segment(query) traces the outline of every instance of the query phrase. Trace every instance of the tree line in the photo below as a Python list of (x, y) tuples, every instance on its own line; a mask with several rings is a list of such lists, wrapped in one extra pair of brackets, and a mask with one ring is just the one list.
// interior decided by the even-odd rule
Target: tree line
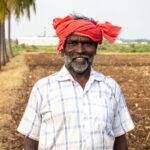
[[(0, 69), (1, 71), (2, 66), (6, 65), (6, 64), (9, 60), (11, 58), (14, 56), (11, 45), (11, 16), (14, 15), (16, 19), (17, 20), (19, 21), (20, 20), (22, 16), (27, 15), (27, 16), (30, 20), (30, 13), (32, 8), (36, 13), (36, 0), (0, 0)], [(8, 31), (8, 42), (6, 47), (6, 45), (5, 25), (6, 20), (8, 20), (8, 27), (7, 25)]]

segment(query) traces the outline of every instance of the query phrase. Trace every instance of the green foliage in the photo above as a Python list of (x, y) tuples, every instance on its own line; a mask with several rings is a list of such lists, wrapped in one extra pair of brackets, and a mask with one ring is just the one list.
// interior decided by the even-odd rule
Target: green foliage
[(24, 52), (44, 52), (55, 53), (56, 51), (56, 46), (39, 46), (31, 45), (31, 46), (23, 44), (19, 45), (18, 45), (14, 43), (13, 42), (12, 47), (14, 54), (18, 54)]
[(25, 44), (21, 44), (20, 47), (22, 48), (26, 48), (26, 45)]
[(98, 46), (98, 53), (136, 53), (143, 54), (147, 53), (145, 54), (150, 54), (150, 44), (132, 44), (134, 43), (130, 44), (116, 44), (118, 43), (114, 44), (111, 44), (106, 41), (104, 41), (103, 44)]
[[(139, 54), (150, 54), (150, 44), (111, 44), (106, 41), (104, 41), (102, 45), (98, 45), (97, 53), (99, 54), (100, 53), (118, 53), (133, 54), (131, 53), (136, 54), (134, 53)], [(24, 52), (41, 52), (56, 53), (56, 46), (37, 46), (33, 45), (29, 46), (24, 44), (18, 45), (14, 42), (12, 45), (12, 47), (14, 54), (18, 54)]]
[(6, 7), (5, 2), (4, 0), (0, 0), (0, 22), (3, 22), (5, 18), (6, 11)]

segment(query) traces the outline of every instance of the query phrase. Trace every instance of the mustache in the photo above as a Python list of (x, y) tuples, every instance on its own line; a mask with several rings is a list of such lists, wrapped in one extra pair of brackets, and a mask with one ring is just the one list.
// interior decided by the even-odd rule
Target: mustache
[(71, 63), (72, 62), (76, 59), (79, 58), (83, 58), (85, 59), (90, 63), (94, 62), (93, 61), (94, 56), (89, 56), (84, 54), (80, 55), (70, 55), (72, 54), (68, 55), (66, 54), (64, 55), (66, 59), (67, 60)]
[(70, 56), (72, 60), (77, 58), (81, 58), (90, 59), (90, 57), (86, 55), (79, 55), (75, 56)]

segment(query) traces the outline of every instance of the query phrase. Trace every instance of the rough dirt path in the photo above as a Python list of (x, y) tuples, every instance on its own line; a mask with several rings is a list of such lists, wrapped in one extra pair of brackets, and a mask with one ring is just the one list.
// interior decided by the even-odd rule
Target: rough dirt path
[[(129, 146), (129, 150), (150, 150), (150, 91), (150, 56), (130, 56), (108, 55), (98, 55), (94, 64), (94, 68), (98, 71), (100, 71), (105, 74), (112, 77), (118, 81), (125, 95), (126, 101), (133, 118), (136, 124), (136, 128), (131, 132), (127, 135)], [(55, 72), (63, 65), (63, 61), (61, 56), (45, 54), (29, 54), (25, 56), (27, 68), (26, 74), (23, 78), (24, 82), (21, 87), (16, 88), (12, 89), (10, 93), (10, 97), (13, 95), (16, 97), (15, 102), (10, 103), (8, 107), (4, 103), (3, 109), (0, 109), (0, 113), (5, 114), (9, 116), (8, 118), (0, 129), (0, 149), (4, 150), (8, 150), (10, 149), (15, 150), (19, 150), (22, 148), (23, 140), (22, 136), (15, 131), (23, 112), (27, 102), (30, 91), (34, 83), (40, 78), (46, 76)], [(15, 98), (10, 98), (10, 101)]]
[[(23, 83), (24, 76), (25, 72), (28, 72), (28, 68), (25, 63), (24, 56), (22, 55), (17, 55), (17, 56), (10, 60), (10, 62), (4, 67), (3, 67), (1, 72), (0, 73), (0, 150), (4, 150), (15, 149), (15, 146), (13, 149), (11, 146), (14, 142), (16, 143), (16, 139), (19, 138), (20, 140), (20, 135), (15, 132), (17, 125), (16, 121), (14, 120), (14, 116), (12, 115), (12, 111), (14, 108), (18, 99), (18, 92)], [(16, 145), (18, 145), (17, 144), (13, 144)]]

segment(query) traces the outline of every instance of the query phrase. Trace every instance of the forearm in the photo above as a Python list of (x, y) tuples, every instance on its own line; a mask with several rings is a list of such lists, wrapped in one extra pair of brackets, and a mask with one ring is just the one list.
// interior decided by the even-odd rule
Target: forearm
[(115, 140), (115, 141), (113, 150), (128, 150), (128, 148), (126, 140), (125, 135), (124, 135), (117, 137)]
[(25, 137), (25, 141), (24, 150), (38, 150), (38, 141), (33, 140), (27, 137), (26, 139)]

